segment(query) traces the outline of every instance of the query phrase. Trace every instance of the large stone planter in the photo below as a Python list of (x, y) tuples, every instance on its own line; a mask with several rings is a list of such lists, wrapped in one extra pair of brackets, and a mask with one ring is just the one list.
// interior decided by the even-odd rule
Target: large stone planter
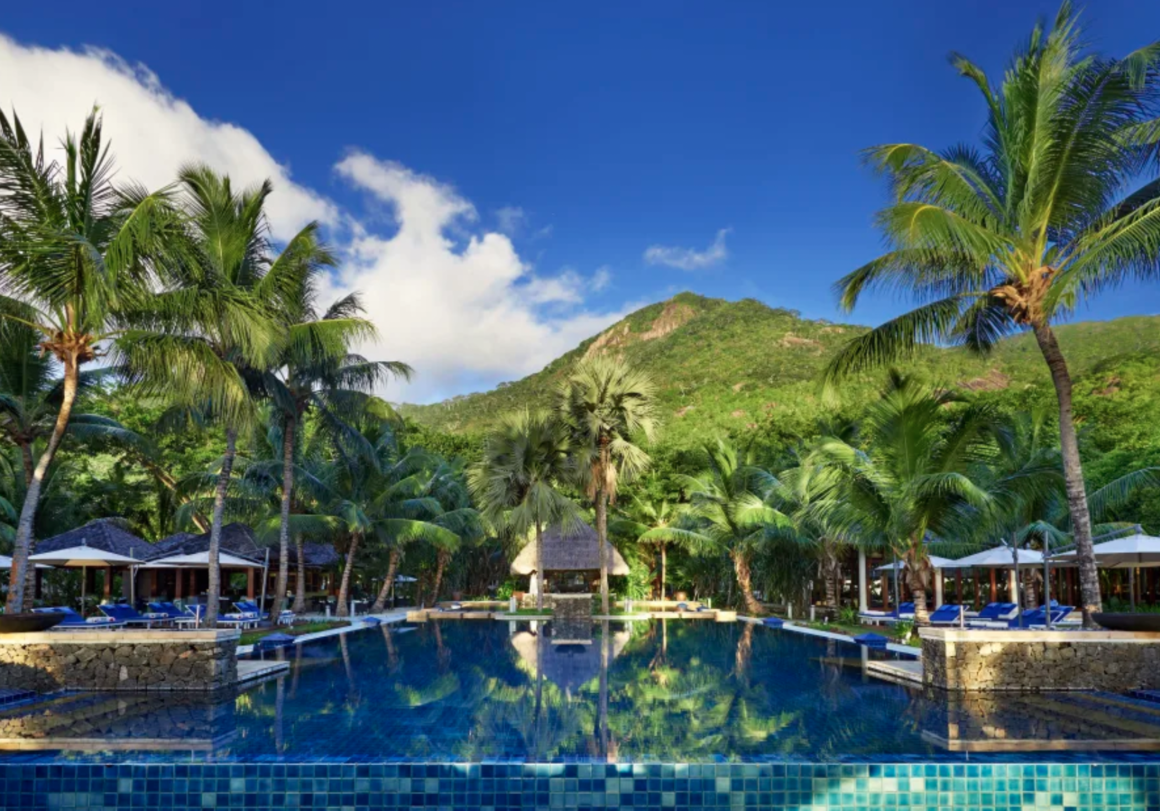
[(82, 630), (0, 635), (0, 687), (47, 693), (65, 690), (128, 691), (147, 690), (170, 691), (209, 691), (229, 686), (237, 681), (237, 644), (241, 634), (235, 630)]
[(936, 628), (921, 628), (923, 678), (926, 685), (954, 691), (1011, 691), (1024, 692), (1074, 690), (1097, 690), (1121, 692), (1137, 689), (1160, 689), (1160, 633), (1130, 633), (1103, 631), (968, 630)]

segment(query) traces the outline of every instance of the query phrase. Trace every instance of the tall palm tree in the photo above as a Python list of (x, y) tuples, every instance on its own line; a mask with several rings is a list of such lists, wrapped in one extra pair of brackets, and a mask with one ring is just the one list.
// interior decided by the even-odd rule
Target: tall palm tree
[(634, 442), (639, 436), (652, 443), (656, 432), (655, 409), (655, 386), (647, 375), (633, 368), (622, 359), (595, 356), (580, 362), (561, 389), (560, 410), (567, 424), (577, 457), (577, 474), (594, 505), (600, 558), (600, 583), (602, 610), (605, 615), (609, 614), (608, 563), (608, 506), (614, 504), (621, 483), (631, 482), (646, 470), (650, 462), (648, 454)]
[(575, 475), (568, 434), (558, 417), (548, 413), (523, 411), (506, 416), (486, 440), (481, 461), (470, 471), (468, 480), (471, 493), (484, 516), (494, 525), (506, 525), (522, 537), (533, 531), (536, 552), (537, 608), (543, 609), (544, 580), (543, 563), (543, 528), (556, 523), (570, 524), (578, 520), (576, 505), (559, 491), (560, 486)]
[(202, 165), (188, 165), (180, 171), (179, 182), (189, 223), (180, 261), (170, 272), (179, 286), (174, 298), (184, 304), (189, 317), (157, 319), (164, 336), (149, 343), (151, 350), (166, 349), (217, 362), (221, 381), (198, 381), (198, 386), (185, 394), (185, 368), (150, 363), (148, 358), (130, 357), (128, 364), (145, 387), (179, 396), (225, 426), (225, 450), (218, 469), (211, 519), (206, 624), (216, 621), (221, 584), (218, 562), (224, 512), (233, 475), (239, 434), (257, 424), (257, 401), (251, 384), (258, 372), (284, 353), (286, 346), (300, 340), (303, 353), (333, 356), (346, 352), (345, 344), (336, 345), (329, 333), (322, 334), (323, 344), (308, 344), (316, 335), (296, 336), (288, 326), (297, 320), (303, 289), (320, 270), (333, 264), (333, 258), (318, 237), (316, 224), (307, 225), (274, 257), (264, 205), (273, 188), (268, 181), (237, 193), (229, 179)]
[(700, 476), (681, 476), (680, 481), (690, 500), (684, 520), (673, 526), (651, 530), (649, 535), (658, 539), (663, 537), (689, 545), (693, 549), (709, 552), (720, 551), (728, 555), (746, 610), (753, 615), (761, 614), (762, 607), (753, 594), (752, 577), (753, 555), (775, 534), (796, 531), (793, 520), (774, 506), (779, 482), (769, 471), (757, 465), (750, 451), (741, 451), (721, 440), (704, 447), (709, 468)]
[(81, 369), (107, 351), (122, 351), (131, 338), (125, 329), (133, 311), (157, 290), (158, 275), (147, 258), (162, 249), (178, 223), (165, 192), (149, 194), (137, 188), (113, 186), (113, 160), (102, 140), (102, 120), (95, 109), (87, 118), (79, 137), (69, 133), (63, 141), (64, 165), (45, 160), (43, 142), (33, 145), (17, 116), (0, 116), (0, 320), (20, 322), (40, 335), (39, 349), (61, 364), (63, 378), (57, 415), (26, 489), (17, 528), (7, 609), (18, 612), (24, 603), (24, 579), (43, 482), (68, 427), (79, 388)]
[(322, 265), (317, 258), (309, 263), (309, 272), (300, 281), (283, 350), (261, 377), (260, 386), (281, 414), (283, 421), (281, 526), (279, 535), (280, 555), (276, 590), (281, 609), (288, 589), (288, 561), (290, 537), (290, 511), (293, 494), (295, 442), (304, 419), (312, 413), (316, 418), (319, 430), (338, 442), (353, 446), (369, 461), (375, 460), (373, 450), (354, 424), (364, 417), (386, 418), (394, 415), (386, 401), (373, 396), (374, 389), (394, 375), (409, 379), (413, 371), (407, 364), (392, 361), (374, 362), (354, 354), (333, 355), (331, 349), (336, 346), (348, 347), (359, 340), (368, 340), (376, 336), (373, 324), (362, 317), (363, 309), (357, 295), (351, 294), (335, 302), (320, 314), (316, 303), (315, 276)]
[(982, 512), (991, 509), (991, 497), (976, 478), (982, 464), (990, 458), (997, 415), (988, 407), (964, 403), (952, 392), (938, 391), (893, 371), (882, 397), (868, 406), (859, 427), (859, 445), (837, 436), (820, 439), (810, 463), (831, 466), (845, 482), (831, 497), (814, 504), (810, 512), (844, 534), (862, 537), (891, 549), (904, 560), (915, 603), (916, 623), (925, 624), (928, 615), (925, 597), (932, 577), (928, 546), (932, 539), (952, 537), (956, 517), (964, 505)]
[(961, 345), (976, 353), (987, 353), (1001, 337), (1025, 330), (1032, 332), (1049, 371), (1058, 400), (1060, 440), (1069, 508), (1078, 552), (1085, 624), (1100, 605), (1099, 583), (1092, 551), (1090, 516), (1072, 410), (1072, 380), (1053, 328), (1082, 298), (1132, 277), (1160, 277), (1160, 180), (1139, 185), (1140, 169), (1160, 144), (1160, 125), (1156, 123), (1160, 44), (1152, 44), (1119, 60), (1085, 53), (1075, 15), (1065, 1), (1049, 30), (1038, 25), (997, 86), (965, 56), (952, 55), (952, 64), (980, 90), (988, 113), (982, 152), (965, 144), (938, 152), (915, 144), (887, 144), (866, 150), (867, 161), (889, 179), (895, 201), (876, 218), (891, 250), (837, 282), (841, 305), (849, 311), (869, 288), (906, 290), (921, 306), (851, 341), (827, 368), (828, 381), (903, 357), (923, 342)]

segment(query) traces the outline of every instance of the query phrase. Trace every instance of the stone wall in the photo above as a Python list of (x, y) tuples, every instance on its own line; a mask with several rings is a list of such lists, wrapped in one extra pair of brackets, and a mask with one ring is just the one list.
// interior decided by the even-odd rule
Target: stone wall
[(1160, 634), (1094, 631), (983, 631), (921, 628), (924, 684), (943, 689), (959, 691), (1015, 691), (1102, 690), (1114, 692), (1160, 688)]
[(135, 691), (139, 690), (204, 691), (220, 689), (237, 682), (237, 646), (240, 635), (237, 631), (116, 630), (112, 631), (67, 631), (0, 635), (0, 688), (24, 689), (47, 693), (63, 690)]

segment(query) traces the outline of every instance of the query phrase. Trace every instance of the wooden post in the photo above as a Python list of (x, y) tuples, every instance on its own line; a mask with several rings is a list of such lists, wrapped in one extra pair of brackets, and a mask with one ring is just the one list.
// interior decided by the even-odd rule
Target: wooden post
[(993, 566), (989, 571), (990, 583), (990, 597), (989, 602), (992, 603), (997, 602), (997, 593), (996, 570)]
[(956, 602), (959, 606), (963, 604), (962, 569), (956, 569)]
[(183, 577), (180, 569), (175, 569), (175, 599), (182, 599), (183, 595)]
[(254, 568), (247, 569), (247, 599), (253, 601), (255, 594), (255, 581)]
[(103, 597), (107, 603), (111, 595), (111, 591), (113, 575), (113, 570), (111, 565), (105, 567), (103, 590)]
[(891, 610), (890, 599), (890, 590), (887, 576), (883, 575), (881, 579), (882, 592), (883, 610), (887, 611)]

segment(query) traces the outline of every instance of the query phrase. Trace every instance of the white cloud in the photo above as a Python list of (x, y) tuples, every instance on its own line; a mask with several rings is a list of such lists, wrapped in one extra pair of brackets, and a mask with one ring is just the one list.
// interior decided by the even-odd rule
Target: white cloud
[(725, 228), (719, 230), (713, 243), (707, 249), (700, 251), (690, 248), (655, 245), (649, 247), (644, 253), (645, 263), (664, 265), (688, 271), (704, 269), (720, 263), (728, 257), (726, 237), (732, 229)]
[(526, 220), (526, 215), (523, 209), (518, 206), (504, 206), (496, 211), (496, 218), (500, 232), (509, 236), (514, 236), (523, 226)]
[(142, 65), (131, 65), (109, 51), (91, 48), (80, 51), (26, 47), (0, 34), (0, 102), (7, 114), (15, 109), (29, 133), (43, 131), (47, 151), (59, 156), (56, 146), (68, 128), (76, 132), (95, 103), (100, 105), (104, 114), (104, 134), (116, 158), (120, 176), (156, 189), (172, 182), (180, 165), (193, 160), (202, 160), (244, 185), (270, 178), (276, 188), (267, 205), (275, 238), (287, 238), (312, 219), (335, 225), (339, 209), (319, 193), (292, 182), (289, 168), (277, 162), (250, 132), (234, 124), (205, 119), (162, 86), (157, 76)]
[[(567, 267), (554, 275), (538, 273), (517, 253), (508, 235), (480, 228), (476, 208), (449, 186), (402, 166), (356, 151), (337, 164), (338, 175), (392, 210), (394, 224), (383, 231), (380, 217), (359, 218), (310, 188), (294, 183), (287, 167), (276, 161), (253, 134), (237, 125), (209, 120), (171, 94), (145, 66), (131, 66), (109, 51), (29, 48), (0, 35), (0, 106), (17, 110), (28, 130), (44, 129), (46, 146), (54, 144), (68, 128), (77, 129), (95, 101), (101, 104), (120, 176), (156, 188), (171, 182), (182, 163), (204, 160), (242, 185), (272, 178), (276, 189), (268, 204), (275, 235), (283, 239), (314, 218), (332, 227), (330, 237), (347, 261), (328, 285), (330, 297), (359, 289), (381, 340), (361, 350), (372, 358), (405, 360), (419, 373), (410, 386), (391, 385), (387, 394), (397, 400), (428, 401), (486, 387), (531, 373), (629, 312), (594, 312), (584, 306), (585, 295), (608, 284), (606, 269), (587, 277)], [(512, 206), (506, 215), (509, 226), (528, 228), (522, 210)], [(551, 225), (532, 233), (532, 239), (549, 235)]]
[[(391, 235), (360, 233), (351, 245), (350, 260), (335, 279), (331, 296), (359, 290), (381, 337), (371, 356), (404, 360), (419, 370), (416, 380), (405, 388), (391, 387), (391, 398), (422, 402), (485, 387), (537, 371), (553, 359), (623, 317), (630, 309), (605, 314), (583, 308), (584, 295), (602, 279), (599, 272), (589, 279), (569, 268), (554, 276), (540, 276), (519, 256), (507, 235), (467, 228), (475, 220), (475, 208), (450, 186), (397, 164), (355, 151), (337, 165), (338, 175), (392, 210), (398, 229)], [(448, 231), (465, 237), (463, 241), (449, 239)]]
[(596, 292), (602, 291), (608, 287), (611, 281), (612, 274), (609, 266), (605, 265), (596, 270), (590, 282), (592, 290)]

